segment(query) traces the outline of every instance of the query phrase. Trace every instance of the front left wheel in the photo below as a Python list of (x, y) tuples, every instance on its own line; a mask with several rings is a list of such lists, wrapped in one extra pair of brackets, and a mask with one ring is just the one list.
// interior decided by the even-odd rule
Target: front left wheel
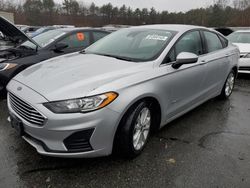
[(116, 137), (116, 151), (120, 153), (121, 155), (129, 158), (133, 158), (137, 156), (142, 152), (145, 147), (149, 137), (152, 121), (152, 112), (150, 107), (147, 103), (143, 101), (131, 108), (126, 114), (121, 122), (120, 129), (117, 134)]

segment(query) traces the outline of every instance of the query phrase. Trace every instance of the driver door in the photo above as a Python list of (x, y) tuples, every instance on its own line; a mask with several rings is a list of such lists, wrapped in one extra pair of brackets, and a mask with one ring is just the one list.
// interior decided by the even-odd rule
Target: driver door
[[(174, 46), (166, 58), (167, 63), (169, 63), (168, 67), (171, 73), (166, 78), (169, 86), (167, 90), (170, 90), (170, 100), (168, 100), (170, 103), (167, 108), (167, 119), (173, 118), (187, 111), (202, 100), (201, 98), (202, 94), (202, 85), (204, 78), (204, 67), (200, 65), (202, 64), (203, 60), (202, 54), (204, 53), (204, 50), (202, 41), (200, 31), (196, 30), (197, 31), (192, 31), (187, 33), (183, 35), (180, 39)], [(198, 62), (191, 64), (187, 64), (183, 65), (177, 69), (173, 68), (171, 64), (175, 62), (177, 56), (182, 52), (188, 52), (193, 53), (199, 56)]]

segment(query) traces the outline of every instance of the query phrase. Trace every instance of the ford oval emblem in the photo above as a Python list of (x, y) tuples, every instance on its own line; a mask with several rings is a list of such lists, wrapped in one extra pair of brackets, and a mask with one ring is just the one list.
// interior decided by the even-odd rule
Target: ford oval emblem
[(18, 87), (17, 90), (20, 91), (22, 90), (22, 87)]

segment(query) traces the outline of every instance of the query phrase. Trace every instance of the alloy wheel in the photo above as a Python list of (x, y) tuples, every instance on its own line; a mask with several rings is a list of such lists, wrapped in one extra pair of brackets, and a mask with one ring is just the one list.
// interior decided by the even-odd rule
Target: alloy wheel
[(143, 108), (139, 114), (135, 123), (135, 125), (133, 133), (133, 146), (136, 151), (141, 150), (144, 146), (148, 138), (151, 124), (151, 116), (149, 108), (145, 107), (146, 108)]
[(233, 90), (234, 85), (235, 81), (235, 76), (233, 72), (231, 72), (228, 77), (226, 83), (225, 90), (225, 94), (226, 96), (230, 96)]

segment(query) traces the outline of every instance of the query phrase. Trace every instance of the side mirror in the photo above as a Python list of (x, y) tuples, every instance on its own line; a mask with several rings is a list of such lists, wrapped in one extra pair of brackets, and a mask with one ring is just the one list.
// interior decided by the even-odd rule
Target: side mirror
[(62, 52), (62, 50), (68, 47), (68, 44), (64, 43), (57, 43), (54, 48), (53, 50), (56, 52)]
[(172, 63), (172, 67), (176, 69), (177, 69), (183, 65), (185, 64), (189, 64), (196, 63), (198, 60), (198, 56), (196, 54), (187, 52), (182, 52), (177, 56), (176, 61), (173, 65)]

